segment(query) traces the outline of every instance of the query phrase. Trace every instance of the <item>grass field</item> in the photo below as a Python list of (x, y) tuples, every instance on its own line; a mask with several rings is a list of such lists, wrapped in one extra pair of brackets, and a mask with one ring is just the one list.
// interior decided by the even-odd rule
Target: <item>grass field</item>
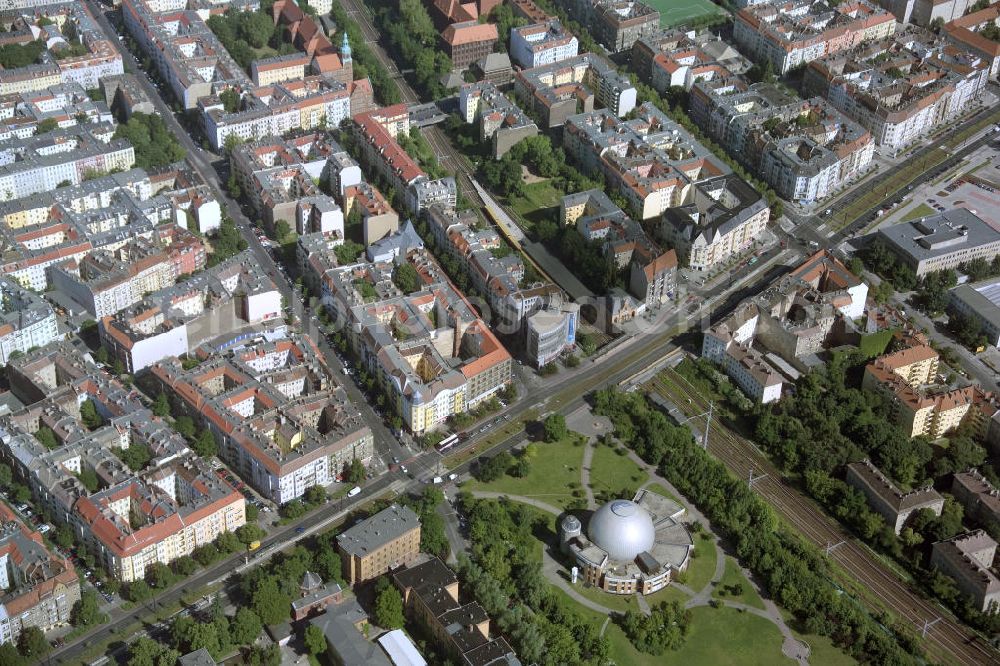
[(483, 490), (525, 496), (540, 500), (558, 508), (564, 508), (574, 499), (570, 486), (571, 482), (579, 485), (583, 451), (582, 437), (572, 432), (568, 438), (552, 443), (536, 443), (537, 454), (532, 461), (530, 473), (525, 478), (517, 478), (506, 475), (491, 483), (483, 483), (472, 479), (462, 485), (463, 490)]
[[(655, 656), (637, 651), (613, 621), (608, 623), (605, 635), (610, 643), (610, 654), (618, 666), (661, 666), (665, 664), (689, 664), (693, 666), (717, 665), (768, 666), (793, 663), (781, 654), (782, 637), (776, 626), (764, 618), (726, 608), (715, 609), (704, 606), (692, 609), (692, 620), (685, 644), (680, 650)], [(577, 612), (599, 629), (608, 617), (578, 604), (558, 588), (552, 588), (560, 605)], [(847, 656), (840, 652), (827, 650), (825, 645), (820, 654), (837, 659), (831, 663), (837, 666), (852, 663), (838, 658)], [(827, 662), (811, 661), (825, 666)], [(652, 603), (659, 593), (649, 599)]]
[(792, 664), (781, 652), (782, 638), (776, 626), (764, 618), (726, 608), (715, 609), (706, 606), (691, 609), (692, 618), (688, 635), (684, 645), (680, 650), (656, 656), (636, 651), (618, 625), (609, 624), (605, 634), (610, 642), (610, 652), (619, 666), (661, 666), (665, 664), (679, 664), (723, 666), (773, 666), (777, 664)]
[[(764, 604), (759, 595), (739, 569), (735, 560), (727, 555), (724, 573), (720, 582), (713, 591), (712, 596), (716, 598), (744, 603), (749, 606), (764, 609)], [(738, 583), (742, 586), (742, 595), (734, 595), (727, 588)]]
[(646, 3), (660, 12), (661, 24), (666, 27), (672, 27), (685, 24), (695, 19), (717, 15), (726, 14), (723, 9), (709, 0), (646, 0)]
[(595, 444), (594, 453), (591, 463), (590, 484), (595, 495), (604, 492), (619, 494), (624, 489), (634, 490), (647, 480), (648, 474), (626, 455), (619, 455), (616, 449), (609, 446)]
[(671, 492), (663, 486), (657, 483), (652, 483), (646, 486), (646, 489), (673, 500), (683, 505), (683, 503)]
[(787, 611), (779, 607), (782, 616), (791, 629), (795, 637), (806, 642), (810, 648), (810, 663), (826, 666), (849, 666), (860, 663), (835, 645), (829, 637), (813, 634), (808, 634), (797, 630), (795, 621)]
[(928, 205), (923, 203), (922, 203), (909, 210), (900, 220), (900, 222), (908, 221), (934, 214), (935, 210)]
[(562, 194), (553, 186), (549, 180), (528, 184), (524, 186), (525, 194), (521, 197), (513, 197), (508, 200), (509, 207), (522, 219), (524, 225), (530, 227), (548, 217), (558, 217), (551, 209), (560, 205)]
[(717, 556), (717, 550), (713, 540), (709, 534), (703, 532), (694, 536), (694, 547), (697, 555), (691, 558), (687, 569), (684, 573), (685, 584), (697, 593), (711, 581), (715, 571)]

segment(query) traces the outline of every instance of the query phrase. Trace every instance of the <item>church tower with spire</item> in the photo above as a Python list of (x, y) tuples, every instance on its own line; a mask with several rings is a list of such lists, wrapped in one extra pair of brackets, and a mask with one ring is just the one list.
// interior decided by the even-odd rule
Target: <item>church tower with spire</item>
[(342, 44), (340, 50), (340, 54), (342, 65), (345, 71), (344, 81), (349, 83), (354, 80), (353, 69), (352, 52), (347, 31), (344, 30)]

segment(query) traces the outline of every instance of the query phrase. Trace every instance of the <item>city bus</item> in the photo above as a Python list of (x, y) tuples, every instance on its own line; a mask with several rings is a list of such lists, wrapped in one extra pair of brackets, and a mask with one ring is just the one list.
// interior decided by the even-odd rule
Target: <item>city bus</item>
[(443, 452), (449, 449), (455, 445), (459, 440), (458, 434), (451, 434), (443, 439), (438, 445), (436, 449), (440, 452)]

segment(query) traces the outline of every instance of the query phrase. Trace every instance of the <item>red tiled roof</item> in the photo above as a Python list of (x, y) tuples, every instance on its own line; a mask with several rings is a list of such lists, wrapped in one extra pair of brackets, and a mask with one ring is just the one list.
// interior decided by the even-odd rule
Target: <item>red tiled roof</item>
[(498, 40), (498, 33), (495, 25), (491, 24), (480, 24), (477, 22), (470, 22), (468, 23), (458, 23), (449, 25), (442, 33), (442, 39), (452, 47), (460, 45), (489, 41), (494, 42)]

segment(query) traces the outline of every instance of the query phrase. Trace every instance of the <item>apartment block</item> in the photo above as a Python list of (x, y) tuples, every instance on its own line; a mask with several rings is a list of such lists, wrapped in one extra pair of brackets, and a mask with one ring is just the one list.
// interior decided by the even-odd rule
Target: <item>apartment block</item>
[(1000, 582), (994, 568), (997, 543), (984, 530), (976, 530), (933, 544), (930, 562), (932, 566), (951, 578), (961, 592), (969, 598), (974, 608), (982, 613), (996, 613), (1000, 607)]
[(61, 337), (53, 308), (42, 297), (6, 277), (1, 277), (0, 282), (0, 363), (6, 364), (14, 352), (26, 352), (31, 348), (43, 346)]
[(809, 95), (822, 95), (840, 110), (870, 131), (876, 143), (889, 150), (898, 151), (914, 143), (935, 129), (953, 121), (968, 110), (982, 94), (989, 79), (989, 62), (981, 56), (954, 46), (930, 32), (911, 28), (888, 39), (863, 44), (855, 49), (813, 60), (806, 69), (803, 85)]
[(510, 54), (512, 60), (523, 68), (528, 69), (561, 61), (576, 56), (578, 52), (578, 41), (575, 35), (564, 28), (558, 19), (551, 19), (544, 22), (512, 28), (510, 36)]
[(909, 517), (915, 512), (924, 509), (931, 511), (935, 516), (940, 516), (943, 509), (944, 498), (930, 486), (906, 492), (902, 491), (872, 463), (867, 460), (846, 465), (846, 483), (864, 494), (870, 506), (883, 517), (893, 529), (895, 534), (899, 535)]
[(495, 159), (499, 159), (521, 140), (538, 134), (538, 126), (518, 106), (497, 89), (495, 85), (487, 81), (464, 84), (459, 90), (459, 106), (461, 114), (467, 123), (478, 123), (481, 142), (492, 141), (492, 153)]
[[(498, 232), (491, 228), (480, 229), (476, 215), (470, 211), (458, 211), (438, 205), (428, 209), (425, 214), (430, 232), (439, 247), (460, 262), (470, 277), (471, 285), (485, 297), (493, 311), (495, 329), (507, 333), (515, 334), (521, 331), (527, 317), (539, 310), (562, 311), (565, 306), (562, 291), (552, 283), (524, 284), (525, 269), (521, 258), (515, 254), (499, 257), (494, 256), (492, 250), (500, 248), (502, 243)], [(568, 333), (575, 330), (575, 326), (566, 320), (562, 325)], [(567, 311), (566, 318), (573, 315)]]
[(323, 275), (323, 303), (336, 321), (346, 322), (350, 345), (361, 359), (361, 364), (390, 398), (390, 403), (409, 431), (418, 435), (439, 427), (452, 415), (464, 413), (502, 390), (512, 379), (511, 356), (468, 302), (450, 283), (429, 253), (418, 250), (396, 260), (410, 262), (422, 278), (422, 288), (410, 294), (401, 294), (392, 281), (393, 264), (360, 263), (330, 270)]
[(522, 102), (541, 116), (546, 128), (561, 126), (568, 118), (578, 113), (580, 109), (588, 113), (595, 108), (595, 103), (604, 107), (617, 117), (623, 117), (636, 107), (637, 93), (627, 76), (617, 72), (609, 62), (597, 55), (586, 53), (562, 61), (516, 72), (514, 80), (516, 93)]
[(770, 61), (775, 73), (780, 75), (818, 58), (891, 36), (895, 30), (895, 17), (890, 13), (864, 0), (853, 0), (843, 2), (832, 8), (820, 0), (788, 0), (784, 2), (757, 4), (743, 8), (737, 13), (732, 35), (744, 54), (756, 62)]
[(33, 136), (42, 122), (55, 121), (61, 129), (89, 123), (112, 123), (114, 118), (106, 103), (102, 101), (92, 101), (83, 87), (76, 83), (63, 83), (45, 89), (9, 95), (0, 99), (0, 140), (6, 141), (14, 138), (23, 139)]
[(684, 204), (693, 198), (692, 186), (698, 181), (729, 173), (729, 169), (688, 133), (650, 103), (644, 103), (632, 120), (619, 120), (608, 110), (575, 115), (567, 119), (564, 134), (564, 148), (590, 177), (603, 177), (611, 190), (616, 190), (628, 201), (630, 210), (642, 221), (661, 215), (667, 209)]
[(221, 335), (237, 336), (239, 332), (259, 323), (280, 320), (282, 315), (281, 296), (276, 286), (247, 250), (185, 281), (148, 295), (139, 303), (113, 315), (104, 317), (99, 323), (101, 340), (113, 359), (120, 361), (129, 373), (136, 373), (167, 357), (184, 355), (206, 341)]
[(867, 130), (847, 117), (822, 98), (799, 99), (768, 83), (749, 84), (736, 77), (724, 80), (700, 81), (693, 85), (690, 96), (691, 117), (707, 134), (726, 148), (728, 152), (759, 174), (784, 198), (795, 201), (815, 201), (827, 197), (868, 169), (873, 159), (875, 143)]
[(915, 220), (881, 227), (878, 233), (878, 240), (891, 250), (901, 262), (911, 268), (918, 277), (934, 271), (956, 268), (961, 264), (980, 257), (990, 262), (1000, 251), (1000, 233), (967, 209), (957, 208)]
[[(184, 439), (162, 420), (143, 407), (136, 394), (84, 359), (70, 343), (37, 350), (15, 361), (11, 388), (28, 406), (5, 417), (0, 424), (0, 457), (31, 490), (39, 506), (58, 523), (71, 527), (77, 543), (86, 546), (110, 575), (123, 582), (144, 578), (146, 568), (155, 561), (167, 564), (245, 523), (244, 497), (219, 478), (208, 464), (190, 454)], [(115, 452), (133, 445), (144, 445), (153, 456), (147, 467), (135, 474), (121, 462)], [(80, 404), (85, 398), (91, 400), (106, 424), (90, 432), (80, 421)], [(58, 446), (48, 450), (35, 434), (44, 427), (53, 433)], [(96, 489), (85, 487), (77, 476), (85, 469), (93, 471), (99, 483)]]
[(350, 215), (356, 206), (360, 212), (362, 219), (364, 244), (367, 246), (397, 232), (399, 228), (399, 215), (378, 189), (367, 183), (363, 182), (346, 188), (344, 195), (344, 207), (345, 215)]
[(634, 0), (557, 0), (557, 4), (567, 11), (568, 15), (588, 27), (594, 38), (609, 51), (615, 53), (630, 49), (635, 41), (658, 30), (660, 23), (660, 13), (647, 4)]
[(100, 88), (104, 95), (106, 102), (115, 113), (120, 113), (127, 120), (136, 112), (151, 115), (155, 113), (155, 108), (151, 100), (139, 83), (134, 74), (122, 74), (124, 75), (101, 77)]
[(186, 10), (187, 0), (121, 0), (122, 18), (127, 31), (153, 63), (162, 78), (185, 110), (196, 109), (200, 98), (210, 95), (218, 84), (223, 83), (251, 88), (252, 82), (207, 26), (202, 15), (195, 11)]
[(690, 202), (664, 210), (657, 232), (659, 238), (672, 245), (684, 257), (689, 268), (699, 271), (711, 271), (733, 257), (749, 250), (770, 219), (770, 210), (765, 199), (748, 183), (733, 174), (710, 177), (697, 185)]
[(41, 192), (52, 191), (62, 184), (77, 185), (96, 173), (131, 169), (135, 162), (134, 148), (127, 141), (113, 138), (115, 127), (109, 124), (61, 129), (21, 139), (8, 140), (0, 149), (0, 201), (10, 201)]
[(1000, 528), (1000, 492), (976, 469), (954, 474), (951, 489), (952, 497), (965, 508), (964, 515), (984, 526), (993, 529)]
[(112, 315), (139, 302), (144, 295), (173, 285), (177, 278), (205, 268), (206, 252), (202, 241), (186, 230), (162, 228), (172, 233), (163, 244), (139, 237), (114, 251), (98, 250), (89, 254), (78, 262), (69, 261), (50, 269), (53, 285), (81, 305), (97, 319)]
[(79, 578), (71, 562), (51, 551), (45, 543), (41, 534), (22, 523), (5, 504), (0, 504), (0, 587), (3, 591), (0, 597), (0, 643), (16, 643), (22, 631), (30, 626), (45, 631), (69, 624), (73, 606), (80, 598)]
[(0, 70), (0, 95), (21, 94), (45, 89), (61, 84), (62, 78), (58, 66), (46, 63), (28, 65), (24, 67)]
[(458, 577), (440, 559), (434, 557), (414, 563), (407, 568), (393, 573), (393, 579), (403, 598), (405, 611), (409, 618), (428, 631), (438, 645), (442, 646), (451, 657), (464, 666), (515, 666), (520, 663), (511, 647), (503, 637), (490, 638), (490, 618), (477, 601), (461, 604)]
[(370, 463), (374, 451), (373, 434), (336, 382), (314, 342), (303, 336), (249, 335), (247, 345), (226, 351), (213, 348), (210, 359), (187, 371), (176, 357), (163, 359), (151, 367), (152, 378), (165, 392), (176, 397), (182, 409), (216, 437), (221, 458), (261, 495), (281, 505), (300, 497), (310, 486), (325, 486), (339, 480), (355, 458), (364, 464)]
[(574, 224), (578, 232), (589, 242), (600, 242), (605, 255), (617, 270), (629, 270), (628, 290), (646, 308), (658, 307), (671, 301), (674, 295), (678, 262), (675, 250), (662, 251), (647, 235), (640, 224), (630, 218), (601, 190), (594, 189), (567, 195), (562, 200), (560, 208), (560, 221), (564, 224)]
[[(232, 171), (244, 195), (267, 224), (272, 226), (282, 219), (301, 234), (319, 231), (343, 240), (344, 215), (342, 211), (343, 197), (339, 201), (324, 194), (316, 182), (324, 177), (353, 183), (360, 179), (360, 170), (337, 143), (322, 132), (309, 132), (287, 139), (276, 137), (240, 145), (232, 151), (230, 160)], [(346, 159), (351, 164), (343, 164), (343, 168), (328, 167), (328, 162)], [(344, 174), (345, 170), (352, 167), (352, 174)]]
[(893, 419), (909, 437), (926, 436), (935, 440), (964, 424), (970, 426), (974, 432), (985, 435), (989, 420), (997, 411), (997, 403), (993, 394), (985, 391), (976, 385), (954, 388), (941, 384), (937, 377), (938, 354), (932, 348), (922, 345), (916, 345), (880, 357), (866, 367), (862, 385), (864, 389), (880, 393), (889, 401)]
[(354, 129), (362, 151), (364, 161), (400, 193), (407, 207), (415, 214), (437, 203), (453, 207), (457, 202), (457, 186), (452, 176), (431, 181), (427, 175), (396, 141), (396, 137), (410, 132), (409, 116), (406, 104), (398, 104), (354, 116)]
[(303, 53), (291, 53), (293, 54), (282, 55), (256, 60), (251, 63), (251, 76), (255, 86), (260, 87), (288, 81), (300, 80), (306, 77), (310, 70), (311, 58)]
[[(181, 229), (175, 230), (176, 220), (172, 216), (177, 212), (182, 220), (186, 211), (174, 208), (174, 203), (164, 198), (140, 202), (142, 209), (138, 208), (128, 194), (123, 193), (115, 203), (126, 204), (79, 214), (68, 211), (63, 221), (57, 221), (38, 228), (6, 235), (11, 247), (17, 250), (3, 268), (7, 274), (21, 284), (36, 290), (43, 290), (52, 285), (55, 271), (67, 263), (71, 272), (91, 251), (116, 252), (133, 239), (141, 238), (162, 245), (169, 245), (176, 240), (178, 244), (167, 252), (177, 272), (190, 272), (198, 262), (197, 248), (187, 244), (192, 238)], [(57, 214), (64, 211), (58, 207), (52, 210)]]
[[(85, 89), (97, 88), (102, 77), (120, 75), (124, 72), (122, 57), (91, 14), (87, 4), (72, 2), (58, 2), (39, 6), (21, 8), (10, 25), (11, 33), (23, 35), (25, 41), (44, 40), (48, 54), (43, 63), (20, 68), (5, 69), (0, 77), (0, 94), (16, 93), (43, 90), (59, 83), (77, 83)], [(63, 28), (69, 22), (75, 29), (75, 38), (67, 38)], [(69, 55), (61, 50), (83, 47), (85, 52), (79, 55)], [(52, 83), (53, 74), (59, 78)], [(5, 5), (4, 10), (12, 9)]]
[[(232, 86), (216, 89), (199, 99), (198, 104), (206, 134), (214, 150), (221, 150), (233, 136), (240, 142), (255, 141), (272, 136), (279, 136), (295, 130), (311, 130), (336, 127), (351, 115), (351, 92), (348, 86), (327, 75), (316, 75), (253, 87)], [(237, 109), (228, 111), (222, 97), (223, 90), (238, 96)]]
[(846, 329), (864, 314), (868, 287), (829, 252), (821, 249), (789, 273), (779, 278), (762, 292), (739, 305), (733, 314), (714, 325), (704, 334), (702, 356), (719, 364), (751, 398), (764, 403), (779, 400), (784, 380), (796, 378), (792, 366), (804, 367), (807, 358), (838, 342)]
[(394, 504), (337, 535), (337, 548), (341, 555), (343, 572), (348, 583), (354, 585), (368, 581), (407, 565), (417, 558), (419, 552), (421, 525), (419, 518), (409, 507)]
[(988, 64), (989, 76), (994, 79), (1000, 72), (1000, 40), (990, 39), (982, 34), (983, 29), (989, 26), (1000, 27), (1000, 2), (996, 2), (979, 11), (968, 14), (947, 23), (943, 27), (943, 32), (948, 40), (967, 53), (977, 55), (985, 59)]
[(193, 174), (182, 168), (161, 170), (152, 181), (143, 170), (132, 170), (86, 181), (77, 186), (67, 186), (0, 205), (0, 218), (7, 226), (0, 229), (0, 235), (9, 250), (6, 261), (0, 265), (7, 275), (30, 288), (41, 291), (51, 286), (52, 271), (66, 262), (78, 264), (90, 252), (104, 250), (115, 253), (132, 240), (140, 238), (167, 247), (177, 273), (194, 271), (199, 262), (197, 245), (186, 228), (190, 226), (203, 233), (218, 228), (222, 212), (207, 187), (191, 179)]
[(692, 36), (679, 30), (667, 30), (644, 36), (633, 44), (631, 51), (631, 61), (633, 69), (658, 92), (665, 93), (672, 87), (682, 87), (688, 91), (695, 82), (725, 79), (745, 72), (750, 66), (749, 61), (733, 48), (710, 33)]

